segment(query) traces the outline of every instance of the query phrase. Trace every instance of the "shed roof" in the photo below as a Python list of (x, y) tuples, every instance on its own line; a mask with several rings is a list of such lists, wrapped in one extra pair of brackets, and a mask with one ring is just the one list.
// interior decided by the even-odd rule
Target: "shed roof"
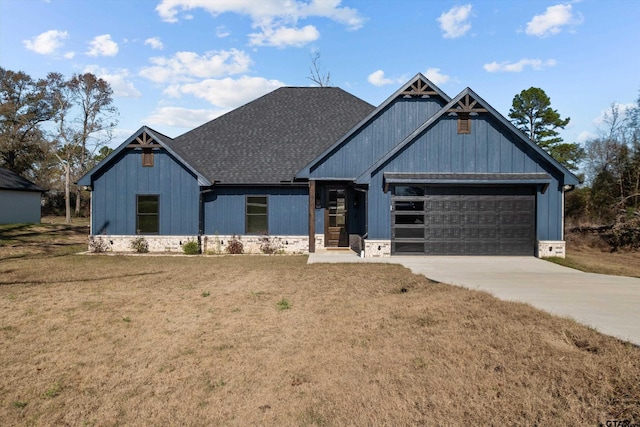
[(14, 172), (8, 169), (0, 167), (0, 189), (5, 190), (23, 191), (38, 192), (42, 192), (47, 191)]
[(357, 123), (373, 111), (375, 107), (337, 87), (282, 87), (176, 138), (167, 144), (211, 181), (226, 184), (277, 184), (293, 180), (296, 173), (317, 156), (329, 147)]

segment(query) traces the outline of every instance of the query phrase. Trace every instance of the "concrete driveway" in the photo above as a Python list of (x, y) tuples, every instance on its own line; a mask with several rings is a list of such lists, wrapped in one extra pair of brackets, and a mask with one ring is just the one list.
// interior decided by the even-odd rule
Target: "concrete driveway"
[(587, 273), (560, 266), (534, 257), (398, 257), (370, 259), (359, 258), (353, 253), (319, 253), (310, 255), (308, 263), (329, 262), (380, 262), (401, 264), (417, 274), (421, 274), (435, 281), (488, 292), (501, 299), (522, 302), (554, 314), (571, 318), (605, 333), (640, 345), (640, 279)]

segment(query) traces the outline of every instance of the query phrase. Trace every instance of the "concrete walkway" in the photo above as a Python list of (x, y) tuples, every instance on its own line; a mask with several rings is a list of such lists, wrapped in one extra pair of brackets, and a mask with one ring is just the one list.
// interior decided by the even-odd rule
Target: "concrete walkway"
[(560, 266), (534, 257), (419, 257), (361, 258), (352, 252), (324, 252), (309, 255), (308, 263), (341, 263), (380, 262), (401, 264), (417, 274), (421, 274), (435, 281), (488, 292), (501, 299), (522, 302), (554, 314), (571, 318), (605, 333), (640, 345), (640, 279), (634, 278), (587, 273)]

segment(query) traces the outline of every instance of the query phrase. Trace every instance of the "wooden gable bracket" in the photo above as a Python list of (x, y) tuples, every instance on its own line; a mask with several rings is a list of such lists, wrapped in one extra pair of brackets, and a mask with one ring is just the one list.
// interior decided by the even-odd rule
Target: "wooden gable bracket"
[(139, 136), (137, 136), (133, 142), (127, 145), (127, 148), (142, 148), (142, 167), (153, 167), (154, 163), (153, 148), (159, 145), (146, 132), (142, 132)]
[(431, 96), (435, 96), (440, 95), (431, 88), (430, 88), (428, 84), (420, 79), (419, 79), (410, 86), (403, 91), (400, 95), (404, 97), (423, 97), (427, 98)]
[(158, 144), (153, 140), (154, 139), (145, 132), (143, 132), (138, 136), (137, 136), (134, 142), (130, 143), (127, 147), (128, 148), (152, 148), (152, 146)]
[(487, 112), (485, 108), (476, 107), (477, 101), (472, 98), (469, 94), (466, 94), (457, 104), (454, 108), (447, 110), (448, 113), (455, 113), (458, 117), (458, 134), (471, 134), (471, 123), (470, 116)]

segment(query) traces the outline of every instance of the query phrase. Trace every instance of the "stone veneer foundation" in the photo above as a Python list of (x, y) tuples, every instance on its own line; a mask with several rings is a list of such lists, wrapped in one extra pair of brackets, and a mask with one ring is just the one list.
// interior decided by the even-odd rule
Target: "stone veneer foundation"
[(276, 253), (295, 254), (305, 254), (309, 252), (309, 238), (306, 236), (266, 236), (244, 235), (240, 236), (226, 235), (207, 235), (202, 237), (202, 253), (209, 254), (226, 253), (226, 249), (229, 241), (235, 237), (238, 240), (243, 244), (243, 253), (252, 254), (259, 254), (263, 253), (261, 246), (267, 243), (274, 249)]
[[(193, 240), (197, 241), (198, 236), (160, 236), (146, 235), (142, 236), (120, 235), (98, 235), (89, 237), (89, 241), (101, 239), (109, 252), (133, 252), (130, 245), (133, 240), (139, 237), (144, 237), (149, 247), (149, 252), (156, 253), (182, 253), (182, 245), (187, 242)], [(250, 236), (244, 235), (235, 237), (242, 242), (244, 254), (258, 254), (263, 253), (261, 247), (267, 238), (271, 247), (275, 248), (276, 253), (295, 254), (307, 254), (309, 250), (309, 240), (307, 236)], [(391, 257), (391, 240), (360, 239), (359, 235), (350, 236), (351, 249), (360, 254), (364, 251), (364, 258)], [(207, 235), (201, 237), (201, 245), (203, 254), (225, 254), (228, 243), (234, 236), (229, 235)], [(566, 253), (566, 243), (562, 241), (538, 241), (536, 256), (540, 258), (557, 257), (564, 258)], [(315, 234), (315, 250), (324, 250), (324, 234)], [(91, 243), (88, 249), (91, 250)]]
[(391, 257), (391, 240), (380, 240), (364, 239), (364, 258), (383, 257)]
[(566, 254), (566, 241), (538, 241), (538, 244), (536, 256), (539, 258), (557, 257), (561, 258), (565, 258)]
[[(154, 253), (183, 253), (182, 245), (189, 241), (197, 241), (199, 236), (162, 236), (146, 235), (142, 236), (120, 235), (95, 235), (90, 237), (89, 251), (91, 248), (91, 241), (100, 239), (104, 242), (107, 252), (134, 252), (131, 248), (131, 242), (141, 236), (147, 241), (149, 252)], [(276, 252), (292, 254), (308, 253), (309, 240), (307, 236), (235, 236), (243, 245), (243, 253), (263, 253), (261, 247), (265, 242), (264, 238), (268, 239), (269, 245), (274, 248)], [(207, 235), (201, 237), (202, 254), (226, 253), (227, 244), (234, 236), (230, 235)]]

